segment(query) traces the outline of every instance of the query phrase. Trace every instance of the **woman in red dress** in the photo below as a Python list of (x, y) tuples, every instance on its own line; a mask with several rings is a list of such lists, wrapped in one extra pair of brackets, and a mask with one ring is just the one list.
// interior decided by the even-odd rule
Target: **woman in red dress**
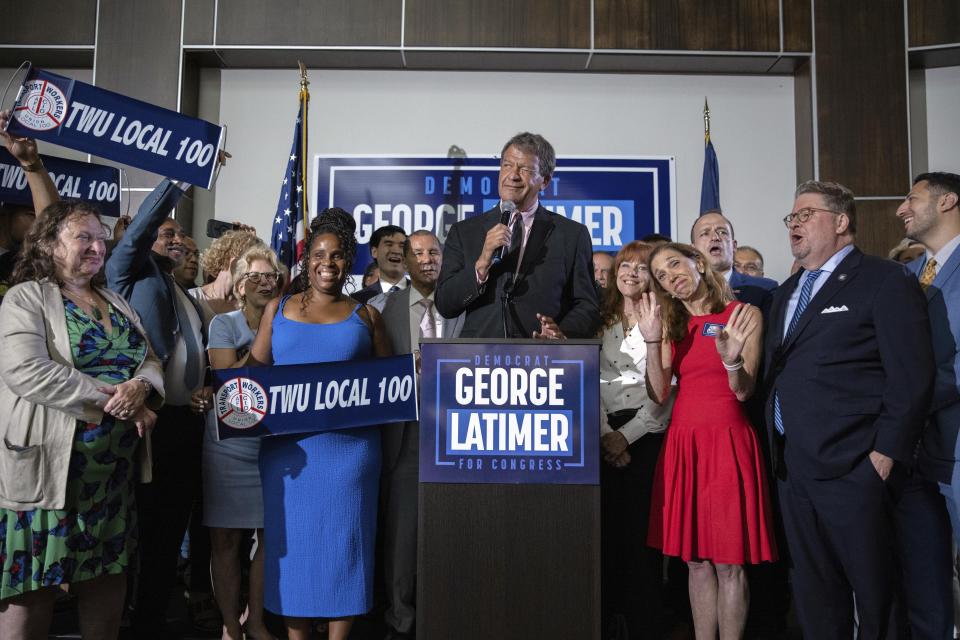
[(743, 636), (749, 602), (748, 584), (742, 564), (776, 560), (777, 554), (769, 498), (760, 449), (742, 403), (753, 394), (761, 350), (762, 318), (757, 308), (736, 302), (727, 283), (710, 269), (703, 255), (691, 246), (671, 243), (658, 247), (648, 259), (656, 293), (645, 293), (638, 325), (648, 348), (647, 377), (651, 399), (659, 403), (668, 399), (672, 377), (677, 377), (678, 394), (655, 476), (648, 543), (667, 555), (681, 557), (689, 566), (689, 593), (697, 638), (738, 638)]

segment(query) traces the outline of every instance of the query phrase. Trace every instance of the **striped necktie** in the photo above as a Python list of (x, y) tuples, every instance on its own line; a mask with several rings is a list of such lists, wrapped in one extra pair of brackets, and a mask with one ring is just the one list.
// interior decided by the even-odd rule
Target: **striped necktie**
[[(822, 270), (816, 270), (808, 272), (801, 290), (797, 305), (783, 341), (786, 342), (796, 328), (799, 320), (808, 305), (811, 298), (814, 285)], [(774, 421), (777, 432), (784, 436), (784, 428), (778, 392), (774, 394)]]

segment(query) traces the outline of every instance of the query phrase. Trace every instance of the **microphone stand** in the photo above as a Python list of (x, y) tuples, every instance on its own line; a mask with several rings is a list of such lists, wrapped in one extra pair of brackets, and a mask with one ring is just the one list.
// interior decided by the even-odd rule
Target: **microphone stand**
[(508, 273), (502, 289), (501, 302), (503, 333), (504, 339), (509, 339), (510, 337), (508, 333), (508, 316), (509, 306), (512, 301), (512, 292), (514, 284), (512, 273)]

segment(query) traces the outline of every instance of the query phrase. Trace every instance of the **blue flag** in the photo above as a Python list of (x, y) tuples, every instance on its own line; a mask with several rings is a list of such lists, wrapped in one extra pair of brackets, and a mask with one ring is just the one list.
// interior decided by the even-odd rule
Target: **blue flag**
[(701, 193), (700, 214), (713, 209), (720, 210), (719, 170), (717, 157), (708, 133), (706, 141)]
[(307, 106), (309, 95), (304, 86), (300, 94), (300, 103), (294, 131), (293, 142), (285, 170), (271, 233), (271, 246), (277, 255), (280, 262), (290, 270), (291, 276), (296, 275), (296, 266), (302, 253), (306, 234), (307, 204), (307, 189), (305, 168), (307, 145)]

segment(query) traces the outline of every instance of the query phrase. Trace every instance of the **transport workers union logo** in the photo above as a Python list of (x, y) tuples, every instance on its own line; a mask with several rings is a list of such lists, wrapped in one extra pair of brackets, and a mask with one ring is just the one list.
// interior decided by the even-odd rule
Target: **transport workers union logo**
[(235, 429), (248, 429), (254, 427), (262, 421), (268, 410), (268, 397), (263, 387), (251, 378), (237, 377), (229, 380), (218, 389), (216, 396), (216, 411), (221, 422)]
[(24, 90), (18, 103), (14, 110), (14, 118), (25, 127), (37, 131), (47, 131), (60, 126), (67, 112), (68, 102), (65, 94), (61, 89), (49, 81), (40, 79), (33, 79), (24, 84)]

